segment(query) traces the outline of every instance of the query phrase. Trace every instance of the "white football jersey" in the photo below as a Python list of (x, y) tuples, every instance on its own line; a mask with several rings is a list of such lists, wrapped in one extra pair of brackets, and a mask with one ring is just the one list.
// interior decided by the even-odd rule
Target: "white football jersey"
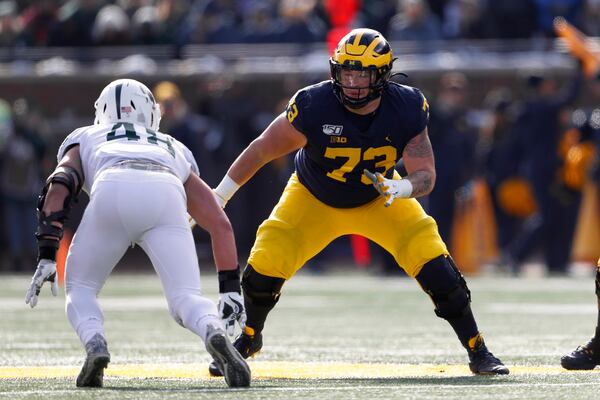
[(198, 173), (198, 168), (195, 160), (190, 150), (181, 143), (169, 135), (159, 132), (154, 132), (140, 125), (119, 122), (112, 124), (101, 124), (88, 126), (77, 129), (67, 136), (58, 150), (57, 161), (61, 160), (66, 152), (75, 145), (80, 145), (79, 149), (84, 176), (84, 182), (83, 189), (89, 194), (97, 175), (105, 169), (123, 160), (148, 160), (162, 165), (169, 168), (183, 183), (187, 180), (191, 171)]

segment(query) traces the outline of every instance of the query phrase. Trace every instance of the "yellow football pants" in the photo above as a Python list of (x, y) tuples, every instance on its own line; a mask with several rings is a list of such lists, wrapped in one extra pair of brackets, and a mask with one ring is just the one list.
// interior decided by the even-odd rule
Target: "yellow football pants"
[(448, 251), (438, 232), (436, 222), (426, 214), (416, 199), (396, 199), (390, 207), (384, 207), (385, 199), (381, 196), (369, 203), (355, 208), (337, 208), (329, 206), (316, 199), (293, 173), (278, 203), (267, 220), (260, 225), (248, 262), (257, 272), (268, 276), (289, 279), (311, 258), (320, 252), (333, 240), (343, 235), (354, 234), (361, 235), (375, 242), (392, 254), (398, 263), (411, 277), (415, 277), (426, 262), (441, 255), (447, 255)]

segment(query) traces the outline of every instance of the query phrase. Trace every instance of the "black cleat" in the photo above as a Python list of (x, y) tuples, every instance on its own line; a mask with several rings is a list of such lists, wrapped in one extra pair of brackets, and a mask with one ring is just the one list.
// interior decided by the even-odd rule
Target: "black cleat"
[(469, 361), (469, 367), (472, 373), (482, 375), (505, 375), (509, 374), (509, 369), (487, 349), (482, 337), (478, 335), (475, 340), (475, 345), (468, 350)]
[(110, 355), (107, 349), (107, 344), (105, 339), (100, 334), (96, 334), (85, 346), (86, 348), (87, 356), (83, 366), (77, 378), (76, 383), (76, 387), (103, 387), (103, 373), (105, 369), (110, 361)]
[[(246, 387), (250, 386), (251, 376), (250, 370), (246, 362), (231, 343), (223, 330), (214, 328), (210, 325), (206, 342), (206, 348), (214, 360), (211, 365), (214, 363), (219, 372), (224, 371), (225, 380), (229, 387)], [(223, 376), (222, 372), (219, 376)]]
[[(245, 359), (253, 356), (261, 350), (263, 344), (262, 341), (262, 333), (251, 335), (244, 332), (234, 341), (233, 346), (241, 355)], [(223, 376), (223, 374), (215, 360), (209, 364), (209, 374), (216, 377)]]
[(570, 353), (561, 357), (561, 363), (562, 367), (568, 370), (592, 370), (598, 365), (600, 365), (600, 345), (593, 339), (586, 344), (578, 347)]

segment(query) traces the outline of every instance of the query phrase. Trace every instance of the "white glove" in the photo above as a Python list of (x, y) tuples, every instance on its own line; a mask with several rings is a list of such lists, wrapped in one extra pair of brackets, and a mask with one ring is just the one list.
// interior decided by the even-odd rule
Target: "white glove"
[(366, 177), (372, 182), (374, 187), (382, 196), (386, 198), (385, 207), (389, 207), (396, 198), (408, 198), (411, 196), (413, 189), (412, 183), (407, 179), (402, 179), (398, 180), (385, 178), (381, 173), (377, 172), (374, 174), (365, 169), (363, 172)]
[(232, 337), (235, 333), (235, 322), (238, 322), (242, 331), (245, 327), (246, 321), (246, 313), (244, 307), (244, 303), (241, 294), (236, 292), (227, 292), (225, 293), (220, 293), (220, 297), (218, 305), (219, 316), (222, 320), (228, 335)]
[(227, 203), (227, 200), (226, 200), (217, 193), (216, 189), (213, 189), (213, 193), (214, 197), (221, 209), (224, 209)]
[(41, 288), (46, 281), (51, 282), (51, 291), (54, 297), (58, 295), (58, 281), (56, 273), (56, 262), (48, 259), (41, 259), (38, 264), (37, 268), (33, 277), (29, 288), (26, 294), (25, 302), (32, 308), (36, 306)]

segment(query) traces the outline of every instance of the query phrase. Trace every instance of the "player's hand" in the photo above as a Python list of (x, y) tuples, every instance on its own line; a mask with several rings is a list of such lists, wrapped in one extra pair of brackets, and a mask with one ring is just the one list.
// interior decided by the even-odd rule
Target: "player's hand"
[(227, 200), (226, 200), (217, 193), (215, 189), (212, 190), (212, 191), (216, 201), (221, 208), (222, 209), (224, 209), (227, 203)]
[(389, 192), (390, 186), (385, 182), (390, 180), (386, 179), (380, 172), (373, 173), (365, 169), (363, 172), (366, 177), (372, 182), (374, 187), (382, 196), (386, 198), (385, 206), (388, 207), (393, 202), (394, 198), (392, 194)]
[(365, 169), (363, 172), (366, 177), (372, 182), (374, 187), (386, 200), (385, 207), (389, 207), (396, 198), (408, 198), (412, 193), (412, 184), (407, 179), (391, 179), (385, 178), (380, 172), (373, 173)]
[(31, 308), (35, 307), (38, 301), (38, 296), (45, 281), (49, 281), (51, 286), (50, 286), (53, 296), (57, 296), (58, 292), (56, 269), (56, 262), (48, 259), (41, 259), (38, 264), (37, 268), (33, 277), (32, 278), (30, 286), (26, 294), (25, 302), (30, 305)]
[(218, 305), (219, 317), (221, 318), (227, 333), (230, 337), (235, 334), (235, 322), (237, 321), (242, 331), (245, 327), (246, 321), (246, 313), (244, 307), (244, 303), (241, 294), (236, 292), (224, 292), (226, 293), (221, 293)]

